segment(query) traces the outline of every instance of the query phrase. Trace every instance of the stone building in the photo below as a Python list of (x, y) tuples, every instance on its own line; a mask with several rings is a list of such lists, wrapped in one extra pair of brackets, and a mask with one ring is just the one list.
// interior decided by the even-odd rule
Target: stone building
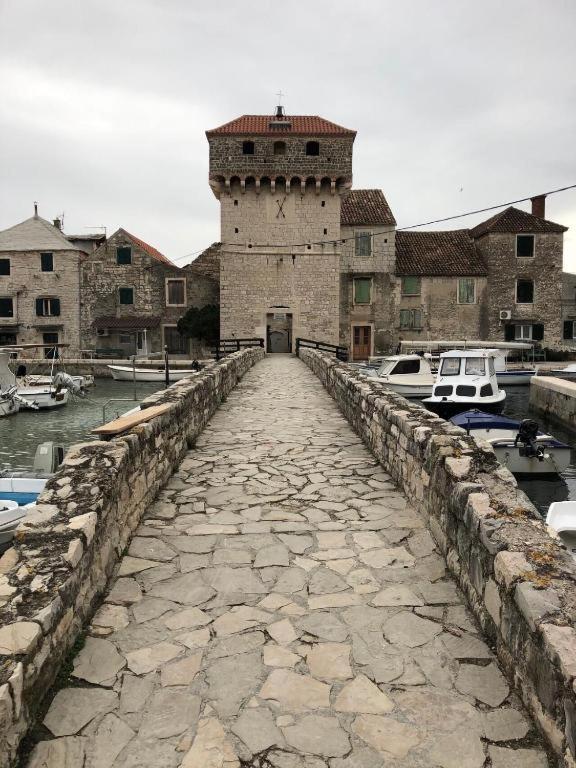
[[(37, 208), (34, 216), (0, 233), (0, 345), (29, 344), (68, 344), (66, 355), (77, 356), (80, 348), (80, 271), (85, 254), (77, 245), (73, 245), (57, 227), (37, 215)], [(48, 347), (44, 354), (52, 355)]]
[(206, 133), (210, 152), (209, 183), (220, 203), (222, 244), (212, 246), (203, 257), (213, 266), (219, 249), (220, 268), (221, 336), (226, 337), (263, 337), (269, 351), (290, 351), (297, 336), (348, 346), (353, 360), (396, 348), (399, 339), (438, 339), (475, 338), (505, 341), (531, 339), (549, 347), (561, 345), (565, 328), (561, 314), (563, 226), (545, 220), (544, 196), (534, 197), (532, 214), (510, 207), (471, 229), (442, 232), (396, 231), (396, 221), (381, 190), (352, 190), (352, 155), (355, 132), (317, 116), (286, 116), (280, 106), (273, 116), (245, 115)]
[(189, 307), (218, 303), (218, 286), (214, 280), (193, 267), (180, 269), (155, 248), (123, 229), (119, 229), (93, 252), (82, 264), (82, 295), (81, 312), (82, 344), (85, 349), (109, 350), (110, 357), (161, 353), (166, 345), (170, 354), (187, 356), (196, 351), (191, 349), (190, 341), (180, 336), (177, 330), (177, 322)]

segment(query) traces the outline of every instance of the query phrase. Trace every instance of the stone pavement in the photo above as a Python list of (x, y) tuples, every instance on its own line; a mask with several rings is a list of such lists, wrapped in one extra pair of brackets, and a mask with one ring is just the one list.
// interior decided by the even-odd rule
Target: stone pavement
[(70, 685), (58, 692), (44, 720), (47, 740), (35, 746), (28, 768), (405, 768), (545, 768), (549, 764), (535, 732), (474, 623), (423, 522), (357, 438), (313, 374), (298, 360), (288, 356), (270, 356), (249, 372), (219, 411), (150, 509), (119, 566), (117, 578), (92, 623), (84, 647), (76, 657)]

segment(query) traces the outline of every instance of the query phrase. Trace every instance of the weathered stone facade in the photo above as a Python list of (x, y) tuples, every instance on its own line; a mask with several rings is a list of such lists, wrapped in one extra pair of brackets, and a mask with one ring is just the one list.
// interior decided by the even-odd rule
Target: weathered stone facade
[(36, 215), (31, 218), (0, 233), (0, 345), (59, 343), (69, 345), (66, 354), (77, 356), (80, 348), (80, 268), (85, 255), (81, 250), (74, 248), (58, 228)]
[(82, 305), (81, 309), (82, 343), (85, 349), (111, 350), (110, 356), (152, 353), (160, 353), (167, 344), (170, 354), (190, 354), (190, 344), (176, 333), (177, 322), (189, 307), (218, 303), (218, 288), (213, 280), (188, 268), (180, 269), (148, 244), (120, 229), (82, 262)]

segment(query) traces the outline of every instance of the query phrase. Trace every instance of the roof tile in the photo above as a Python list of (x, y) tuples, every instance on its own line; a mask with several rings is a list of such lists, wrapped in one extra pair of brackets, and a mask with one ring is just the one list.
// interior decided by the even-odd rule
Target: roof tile
[(561, 225), (535, 216), (532, 214), (517, 208), (511, 206), (479, 224), (471, 230), (471, 237), (477, 238), (490, 233), (521, 233), (523, 232), (532, 234), (545, 233), (561, 233), (567, 231), (567, 227)]
[(378, 189), (359, 189), (352, 190), (342, 198), (341, 215), (341, 225), (345, 226), (358, 225), (388, 225), (395, 226), (396, 222), (382, 191)]
[(102, 316), (95, 319), (92, 324), (92, 328), (99, 329), (137, 330), (148, 329), (158, 327), (160, 323), (160, 317), (150, 316), (138, 316), (133, 316), (118, 317), (114, 316)]
[(221, 135), (265, 135), (294, 134), (315, 136), (320, 135), (347, 136), (355, 136), (357, 131), (351, 130), (318, 116), (287, 116), (280, 120), (271, 115), (244, 115), (213, 129), (206, 131), (207, 137)]
[(445, 276), (480, 276), (487, 275), (488, 271), (479, 251), (471, 237), (470, 230), (460, 230), (430, 232), (408, 231), (397, 231), (396, 236), (396, 275)]
[(124, 229), (120, 230), (139, 247), (154, 259), (167, 264), (171, 266), (176, 267), (174, 263), (155, 248), (139, 238), (133, 235)]

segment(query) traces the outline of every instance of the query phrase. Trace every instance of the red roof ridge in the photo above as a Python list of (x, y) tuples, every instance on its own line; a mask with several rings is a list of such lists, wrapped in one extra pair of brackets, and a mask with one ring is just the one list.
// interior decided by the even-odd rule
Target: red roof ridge
[(168, 264), (177, 268), (177, 266), (157, 249), (129, 232), (123, 228), (120, 230), (133, 241), (137, 245), (149, 255), (157, 260)]
[[(320, 135), (324, 134), (346, 136), (356, 136), (356, 131), (344, 127), (317, 115), (285, 115), (280, 119), (273, 115), (258, 115), (244, 114), (215, 128), (206, 131), (206, 137), (224, 134), (236, 135), (251, 134), (267, 135), (271, 134), (288, 133), (304, 135)], [(278, 128), (270, 128), (270, 123), (276, 123)]]

